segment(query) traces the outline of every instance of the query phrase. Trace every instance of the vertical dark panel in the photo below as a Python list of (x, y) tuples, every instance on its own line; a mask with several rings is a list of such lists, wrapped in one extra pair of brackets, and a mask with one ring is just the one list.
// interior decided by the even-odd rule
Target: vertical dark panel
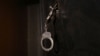
[(41, 51), (40, 48), (40, 41), (41, 35), (40, 37), (41, 30), (41, 26), (40, 28), (41, 23), (40, 10), (40, 4), (36, 4), (34, 5), (28, 6), (28, 56), (41, 56), (40, 51)]

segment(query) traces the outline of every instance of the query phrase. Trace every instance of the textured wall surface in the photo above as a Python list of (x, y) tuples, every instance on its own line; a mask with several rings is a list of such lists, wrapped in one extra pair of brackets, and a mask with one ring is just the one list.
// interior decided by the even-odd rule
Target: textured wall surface
[[(100, 19), (99, 21), (100, 15), (99, 17), (100, 13), (100, 9), (99, 11), (100, 6), (99, 4), (100, 2), (97, 0), (57, 0), (59, 1), (59, 5), (60, 13), (59, 20), (57, 17), (56, 20), (53, 22), (52, 20), (51, 23), (47, 26), (49, 26), (49, 31), (51, 31), (53, 36), (52, 36), (55, 42), (55, 45), (53, 50), (49, 52), (44, 52), (45, 54), (43, 55), (48, 56), (100, 56), (100, 31), (99, 33), (100, 29)], [(47, 7), (49, 6), (48, 4)]]

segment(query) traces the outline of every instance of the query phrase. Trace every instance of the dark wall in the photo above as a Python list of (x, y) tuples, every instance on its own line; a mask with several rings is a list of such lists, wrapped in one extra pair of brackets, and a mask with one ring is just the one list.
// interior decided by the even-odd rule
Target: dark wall
[(18, 2), (18, 0), (2, 0), (4, 1), (0, 1), (0, 56), (27, 56), (27, 11), (26, 6), (20, 6)]

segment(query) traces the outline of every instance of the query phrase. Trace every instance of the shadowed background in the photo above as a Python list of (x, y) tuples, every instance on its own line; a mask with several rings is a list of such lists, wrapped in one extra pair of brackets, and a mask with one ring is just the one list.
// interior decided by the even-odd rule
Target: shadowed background
[(0, 56), (26, 56), (28, 55), (27, 38), (28, 34), (27, 33), (28, 23), (27, 25), (28, 21), (26, 20), (28, 20), (27, 17), (27, 6), (32, 4), (36, 4), (40, 2), (37, 0), (31, 1), (33, 0), (0, 0)]

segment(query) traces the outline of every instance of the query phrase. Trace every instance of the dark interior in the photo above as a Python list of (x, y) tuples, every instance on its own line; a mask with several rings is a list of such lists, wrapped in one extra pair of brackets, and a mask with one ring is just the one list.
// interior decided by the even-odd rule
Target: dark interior
[[(48, 25), (48, 32), (49, 30), (52, 34), (52, 38), (54, 39), (54, 47), (51, 51), (47, 52), (46, 52), (42, 50), (40, 45), (41, 35), (44, 31), (43, 26), (44, 28), (44, 23), (49, 12), (50, 11), (49, 6), (55, 4), (56, 0), (1, 0), (0, 3), (0, 56), (100, 56), (100, 31), (100, 19), (99, 21), (100, 15), (100, 1), (98, 0), (57, 0), (58, 4), (58, 8), (60, 11), (59, 16), (57, 17), (53, 17), (54, 20), (51, 20), (49, 24)], [(46, 44), (48, 44), (47, 42)]]
[[(34, 6), (33, 8), (37, 6), (39, 4), (39, 0), (0, 0), (0, 56), (29, 56), (29, 55), (28, 54), (28, 22), (29, 24), (28, 19), (28, 8), (26, 8), (32, 5), (34, 5)], [(34, 41), (33, 45), (35, 45), (35, 43), (37, 41)], [(30, 55), (31, 56), (33, 55), (37, 56), (37, 55), (33, 53), (34, 54)], [(34, 23), (36, 20), (37, 19), (34, 19)], [(35, 46), (33, 47), (35, 50)], [(35, 24), (34, 24), (34, 25), (38, 26)], [(36, 27), (35, 30), (37, 29)], [(36, 10), (35, 8), (34, 10)], [(35, 34), (34, 32), (33, 34)], [(36, 12), (37, 14), (37, 11)]]

